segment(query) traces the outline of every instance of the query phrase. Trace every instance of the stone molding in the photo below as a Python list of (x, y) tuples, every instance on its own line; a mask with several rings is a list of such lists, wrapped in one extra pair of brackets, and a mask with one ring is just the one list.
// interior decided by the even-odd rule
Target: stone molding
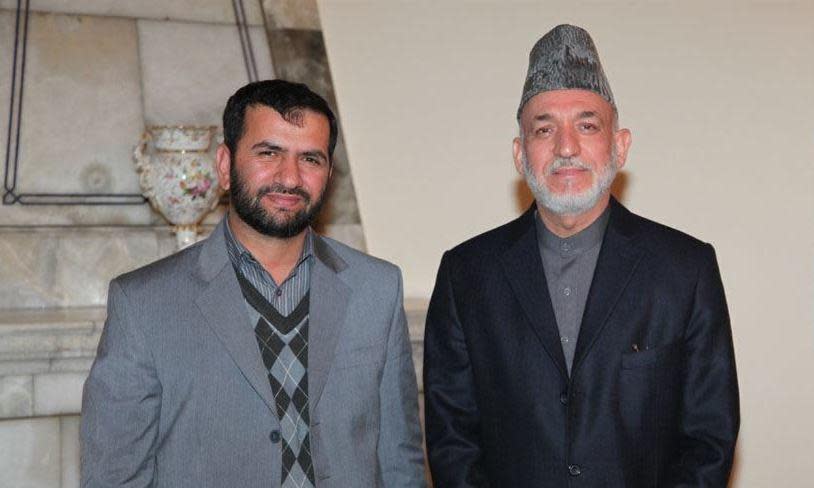
[(82, 386), (92, 363), (101, 332), (105, 314), (103, 308), (89, 308), (30, 310), (5, 310), (0, 313), (0, 419), (75, 414), (80, 412)]
[(45, 310), (5, 310), (0, 313), (0, 376), (35, 374), (50, 372), (86, 372), (89, 366), (88, 362), (93, 360), (104, 322), (105, 310), (101, 307)]
[[(81, 408), (82, 386), (92, 364), (105, 319), (105, 309), (101, 307), (35, 310), (4, 310), (0, 312), (0, 419), (79, 414)], [(406, 299), (405, 307), (417, 376), (421, 387), (424, 323), (427, 305), (427, 299)]]

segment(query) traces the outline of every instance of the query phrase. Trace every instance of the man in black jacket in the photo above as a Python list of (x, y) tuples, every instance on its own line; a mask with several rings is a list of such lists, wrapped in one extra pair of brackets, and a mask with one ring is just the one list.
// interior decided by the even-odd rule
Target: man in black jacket
[(561, 25), (541, 38), (531, 52), (529, 69), (518, 113), (520, 136), (514, 140), (514, 164), (535, 196), (536, 204), (517, 220), (469, 240), (443, 255), (426, 323), (424, 380), (429, 461), (436, 488), (459, 487), (726, 487), (739, 426), (738, 388), (728, 311), (713, 247), (682, 233), (632, 214), (609, 195), (616, 171), (624, 165), (631, 139), (630, 131), (618, 128), (616, 106), (590, 35), (578, 27)]

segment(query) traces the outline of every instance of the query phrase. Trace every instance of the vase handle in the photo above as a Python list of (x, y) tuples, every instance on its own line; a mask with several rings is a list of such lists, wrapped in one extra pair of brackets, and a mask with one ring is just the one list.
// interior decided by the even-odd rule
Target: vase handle
[(136, 169), (139, 176), (139, 182), (144, 194), (148, 199), (152, 199), (154, 194), (151, 176), (151, 160), (150, 155), (145, 152), (152, 138), (149, 131), (145, 131), (142, 136), (139, 142), (136, 146), (133, 153)]

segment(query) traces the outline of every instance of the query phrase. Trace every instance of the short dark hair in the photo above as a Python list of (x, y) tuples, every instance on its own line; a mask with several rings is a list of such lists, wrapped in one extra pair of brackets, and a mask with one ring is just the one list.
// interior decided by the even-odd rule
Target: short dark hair
[(328, 151), (331, 162), (338, 135), (336, 118), (325, 99), (311, 90), (307, 85), (279, 79), (253, 82), (238, 89), (228, 100), (223, 115), (223, 128), (224, 142), (234, 159), (236, 153), (237, 144), (244, 132), (245, 114), (247, 107), (260, 105), (270, 107), (280, 114), (285, 120), (296, 123), (298, 111), (306, 109), (325, 115), (329, 121), (330, 133)]

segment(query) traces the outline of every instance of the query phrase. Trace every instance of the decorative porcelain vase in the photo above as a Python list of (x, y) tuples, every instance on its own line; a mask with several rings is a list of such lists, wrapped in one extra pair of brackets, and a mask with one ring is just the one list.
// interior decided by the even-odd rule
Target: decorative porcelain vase
[(197, 241), (198, 225), (205, 215), (217, 205), (220, 193), (215, 165), (215, 148), (219, 142), (212, 144), (214, 138), (221, 140), (222, 136), (217, 127), (173, 126), (149, 126), (133, 152), (143, 194), (160, 214), (174, 226), (179, 250)]

